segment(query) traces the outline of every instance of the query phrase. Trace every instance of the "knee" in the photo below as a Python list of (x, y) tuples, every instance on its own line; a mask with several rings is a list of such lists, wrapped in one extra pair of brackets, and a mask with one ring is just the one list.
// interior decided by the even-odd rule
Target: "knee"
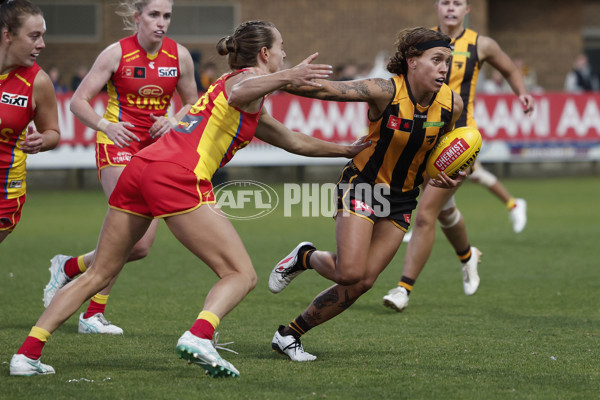
[(497, 181), (497, 177), (490, 172), (480, 166), (473, 169), (472, 173), (468, 176), (471, 180), (477, 183), (487, 187), (492, 187)]
[(359, 296), (365, 293), (370, 290), (373, 286), (375, 281), (375, 279), (373, 279), (365, 278), (361, 280), (355, 285), (355, 296)]
[(456, 225), (460, 220), (462, 215), (456, 207), (454, 207), (447, 209), (441, 211), (438, 217), (441, 228), (450, 228)]
[(347, 286), (359, 284), (362, 280), (364, 275), (364, 270), (361, 268), (356, 268), (356, 265), (353, 263), (339, 263), (339, 261), (336, 265), (336, 270), (337, 270), (335, 282), (341, 285)]
[(415, 219), (414, 223), (412, 224), (414, 228), (424, 229), (425, 228), (435, 228), (436, 219), (436, 215), (432, 213), (422, 212), (420, 209)]
[(246, 277), (248, 279), (246, 279), (248, 283), (248, 292), (252, 291), (256, 286), (258, 282), (258, 278), (256, 273), (253, 268), (252, 271), (249, 272)]
[(256, 286), (258, 282), (258, 278), (254, 269), (250, 264), (249, 268), (239, 268), (229, 272), (221, 276), (221, 279), (226, 278), (232, 278), (236, 280), (240, 286), (240, 288), (245, 288), (247, 294), (248, 293), (253, 290)]
[(128, 261), (133, 261), (142, 259), (146, 257), (149, 253), (151, 246), (151, 244), (139, 242), (134, 245), (134, 246), (130, 252), (129, 256)]

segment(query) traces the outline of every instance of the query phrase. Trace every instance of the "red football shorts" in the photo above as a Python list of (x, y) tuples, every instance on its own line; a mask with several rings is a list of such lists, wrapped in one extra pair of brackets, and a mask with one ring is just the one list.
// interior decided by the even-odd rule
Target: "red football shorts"
[[(142, 137), (141, 141), (132, 141), (128, 146), (121, 148), (114, 144), (100, 143), (96, 143), (96, 165), (99, 172), (103, 168), (110, 166), (119, 166), (124, 167), (129, 163), (133, 155), (156, 141), (156, 139), (152, 139), (147, 134), (146, 137)], [(141, 135), (137, 134), (139, 138)]]
[(26, 198), (26, 194), (19, 197), (11, 199), (0, 199), (0, 231), (13, 231), (20, 220), (21, 214)]
[(179, 165), (168, 162), (146, 160), (139, 157), (133, 157), (120, 176), (117, 184), (109, 199), (109, 204), (112, 208), (148, 218), (161, 218), (189, 212), (194, 210), (203, 204), (216, 203), (211, 182), (207, 180), (201, 180), (191, 171)]

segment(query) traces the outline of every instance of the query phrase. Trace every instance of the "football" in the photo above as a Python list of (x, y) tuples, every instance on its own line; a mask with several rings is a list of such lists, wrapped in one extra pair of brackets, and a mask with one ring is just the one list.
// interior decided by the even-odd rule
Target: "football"
[(432, 178), (436, 178), (443, 171), (450, 177), (455, 177), (458, 172), (466, 169), (473, 164), (480, 150), (482, 142), (482, 138), (480, 133), (477, 129), (470, 127), (462, 127), (453, 130), (442, 136), (432, 150), (426, 163), (426, 173)]

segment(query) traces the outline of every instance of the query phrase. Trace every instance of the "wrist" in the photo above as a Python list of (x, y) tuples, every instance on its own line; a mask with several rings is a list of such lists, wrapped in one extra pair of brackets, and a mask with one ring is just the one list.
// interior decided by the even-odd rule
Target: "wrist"
[(104, 118), (101, 118), (97, 125), (98, 129), (99, 130), (105, 132), (106, 128), (112, 123), (110, 122)]

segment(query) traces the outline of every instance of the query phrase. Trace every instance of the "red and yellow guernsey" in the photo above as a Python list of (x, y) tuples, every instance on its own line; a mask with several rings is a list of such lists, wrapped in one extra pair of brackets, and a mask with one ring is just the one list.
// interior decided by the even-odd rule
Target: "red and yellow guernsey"
[[(138, 43), (137, 34), (120, 40), (122, 56), (119, 66), (107, 84), (109, 98), (104, 118), (111, 122), (128, 122), (136, 126), (128, 129), (135, 133), (142, 140), (149, 138), (149, 130), (154, 121), (149, 115), (160, 116), (165, 115), (169, 106), (180, 75), (177, 46), (176, 42), (166, 37), (163, 40), (161, 48), (155, 55), (148, 54)], [(113, 143), (103, 132), (97, 131), (97, 143)]]
[(22, 196), (26, 191), (26, 160), (27, 154), (23, 153), (19, 144), (25, 138), (27, 127), (34, 117), (33, 96), (33, 81), (41, 68), (35, 63), (32, 67), (19, 67), (4, 75), (0, 75), (0, 177), (2, 184), (0, 191), (0, 196), (5, 199), (10, 199)]
[(260, 116), (260, 110), (256, 113), (249, 113), (228, 105), (227, 95), (225, 91), (225, 81), (232, 76), (243, 71), (241, 70), (222, 77), (214, 83), (196, 103), (173, 130), (160, 138), (157, 142), (139, 151), (135, 156), (150, 160), (171, 162), (182, 166), (194, 172), (199, 179), (210, 180), (217, 169), (227, 164), (238, 150), (248, 145), (254, 136)]

